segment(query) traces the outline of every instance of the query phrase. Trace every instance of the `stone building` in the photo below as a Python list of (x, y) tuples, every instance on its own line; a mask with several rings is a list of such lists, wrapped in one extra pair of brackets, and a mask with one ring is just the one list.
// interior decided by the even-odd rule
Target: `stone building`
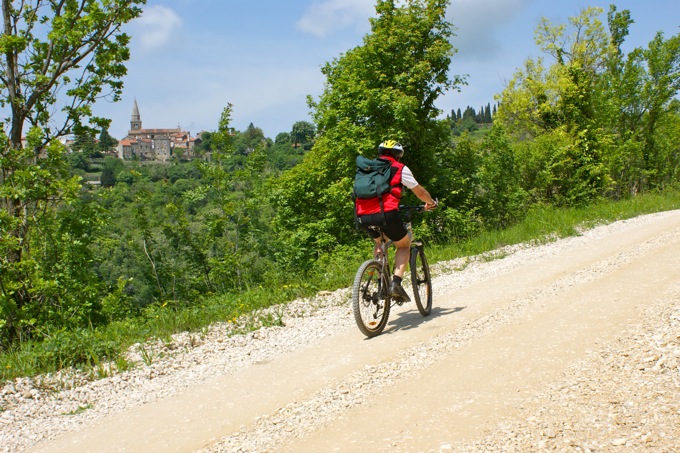
[(138, 158), (144, 160), (168, 161), (176, 150), (181, 152), (183, 158), (194, 158), (194, 146), (201, 142), (200, 138), (192, 137), (188, 131), (182, 131), (180, 127), (168, 129), (142, 129), (142, 122), (137, 102), (135, 99), (131, 117), (130, 128), (127, 136), (118, 142), (118, 158), (125, 159)]

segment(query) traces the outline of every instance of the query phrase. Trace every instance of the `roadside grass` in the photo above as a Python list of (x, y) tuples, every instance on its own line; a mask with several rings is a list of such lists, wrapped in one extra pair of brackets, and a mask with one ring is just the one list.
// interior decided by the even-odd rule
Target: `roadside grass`
[[(141, 317), (114, 322), (103, 328), (70, 332), (58, 332), (41, 342), (26, 342), (14, 349), (0, 355), (0, 381), (51, 373), (67, 368), (79, 369), (92, 378), (104, 377), (139, 365), (126, 360), (126, 353), (133, 345), (142, 344), (138, 348), (142, 356), (142, 363), (149, 364), (155, 359), (143, 343), (159, 340), (168, 343), (174, 333), (193, 332), (199, 335), (213, 323), (224, 322), (233, 327), (228, 331), (234, 334), (244, 333), (264, 326), (283, 325), (280, 312), (262, 314), (263, 309), (304, 297), (309, 297), (323, 290), (332, 290), (349, 286), (360, 263), (370, 257), (371, 249), (368, 241), (359, 245), (341, 248), (332, 255), (321, 257), (306, 281), (284, 282), (278, 281), (237, 294), (206, 297), (201, 303), (190, 306), (179, 304), (154, 305), (148, 308)], [(579, 208), (534, 207), (520, 223), (503, 230), (484, 231), (470, 239), (446, 244), (428, 244), (427, 254), (430, 264), (462, 257), (484, 254), (505, 246), (529, 242), (543, 243), (578, 234), (592, 227), (645, 214), (680, 209), (680, 188), (615, 202), (602, 202)], [(501, 255), (490, 255), (490, 259), (502, 258)]]
[(546, 206), (538, 206), (531, 210), (521, 222), (506, 229), (485, 231), (465, 241), (443, 244), (435, 244), (428, 249), (428, 260), (432, 263), (462, 257), (482, 254), (507, 246), (530, 242), (538, 244), (578, 235), (582, 232), (593, 227), (652, 213), (680, 209), (680, 188), (658, 193), (653, 193), (616, 202), (599, 202), (588, 206), (576, 208), (558, 208)]

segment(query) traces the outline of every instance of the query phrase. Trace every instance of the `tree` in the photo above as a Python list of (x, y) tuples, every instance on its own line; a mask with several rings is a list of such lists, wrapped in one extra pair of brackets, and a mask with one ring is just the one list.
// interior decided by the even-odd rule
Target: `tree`
[[(264, 133), (261, 128), (255, 127), (251, 122), (244, 132), (236, 133), (234, 143), (236, 155), (245, 156), (254, 150), (265, 138)], [(243, 165), (243, 159), (239, 159), (238, 166)]]
[[(146, 4), (146, 0), (91, 0), (48, 2), (33, 0), (17, 2), (2, 0), (4, 32), (0, 39), (2, 53), (0, 79), (0, 103), (11, 111), (8, 132), (9, 144), (14, 149), (20, 149), (24, 124), (44, 129), (44, 144), (56, 137), (66, 135), (76, 126), (82, 126), (87, 118), (100, 126), (107, 124), (105, 119), (93, 117), (91, 107), (99, 97), (106, 96), (118, 102), (122, 91), (121, 79), (127, 72), (123, 63), (129, 59), (129, 37), (121, 31), (122, 25), (139, 16), (142, 10), (135, 5)], [(52, 106), (61, 105), (62, 121), (51, 127)]]
[(492, 122), (492, 117), (490, 104), (487, 104), (487, 105), (484, 111), (484, 122), (488, 124), (491, 124)]
[(311, 123), (305, 122), (297, 122), (292, 126), (297, 138), (294, 140), (302, 140), (293, 142), (293, 134), (289, 132), (284, 132), (277, 134), (275, 141), (267, 150), (269, 166), (274, 170), (281, 171), (289, 169), (300, 163), (307, 151), (309, 151), (313, 145), (314, 127)]
[[(123, 87), (121, 79), (126, 73), (125, 63), (129, 58), (129, 37), (120, 31), (123, 24), (142, 14), (139, 6), (146, 0), (84, 0), (56, 1), (28, 0), (20, 1), (2, 0), (3, 33), (0, 37), (0, 105), (9, 111), (0, 140), (0, 159), (3, 165), (0, 180), (0, 262), (3, 269), (0, 278), (0, 315), (2, 340), (10, 341), (32, 330), (29, 320), (36, 317), (42, 305), (29, 303), (39, 300), (59, 306), (58, 299), (68, 292), (59, 276), (49, 274), (49, 266), (40, 266), (41, 250), (48, 246), (30, 233), (37, 228), (48, 237), (45, 228), (59, 226), (57, 207), (76, 198), (80, 178), (68, 178), (63, 145), (54, 139), (89, 128), (107, 126), (108, 120), (92, 116), (92, 105), (103, 96), (118, 101)], [(52, 253), (67, 253), (66, 245), (53, 247)], [(61, 291), (49, 290), (52, 281)], [(24, 134), (25, 124), (31, 128)], [(25, 134), (27, 146), (21, 141)]]
[(308, 99), (319, 133), (313, 148), (301, 163), (285, 174), (275, 186), (273, 204), (279, 207), (276, 226), (287, 233), (281, 237), (282, 259), (293, 265), (307, 266), (313, 258), (333, 250), (339, 244), (354, 240), (351, 188), (356, 154), (375, 155), (378, 144), (387, 137), (397, 138), (406, 146), (406, 162), (424, 184), (435, 175), (434, 150), (447, 145), (449, 132), (446, 123), (437, 119), (440, 112), (435, 105), (437, 98), (447, 90), (456, 88), (464, 80), (457, 76), (450, 77), (450, 62), (454, 51), (450, 42), (452, 27), (445, 19), (447, 0), (411, 0), (402, 2), (379, 0), (376, 5), (376, 17), (371, 19), (371, 33), (364, 37), (363, 43), (323, 66), (322, 72), (326, 77), (325, 90), (317, 101)]
[(299, 121), (293, 124), (291, 133), (290, 135), (293, 146), (297, 147), (301, 147), (306, 150), (311, 149), (313, 142), (314, 137), (316, 132), (314, 125), (308, 122), (304, 121)]
[(109, 134), (108, 128), (102, 128), (99, 136), (99, 140), (97, 145), (100, 152), (108, 152), (114, 150), (118, 143), (118, 141)]
[[(211, 162), (204, 162), (199, 165), (206, 185), (205, 191), (209, 193), (213, 202), (205, 216), (205, 222), (209, 231), (203, 244), (198, 244), (193, 240), (184, 242), (194, 245), (194, 260), (201, 263), (201, 268), (211, 290), (220, 292), (245, 289), (259, 273), (247, 271), (258, 268), (257, 249), (267, 247), (260, 241), (252, 239), (257, 230), (264, 229), (263, 225), (258, 225), (257, 218), (267, 211), (263, 196), (255, 194), (265, 181), (266, 143), (259, 128), (249, 127), (247, 134), (236, 134), (230, 125), (232, 108), (230, 103), (223, 111), (218, 126), (218, 131), (212, 134), (213, 150), (213, 158)], [(237, 148), (244, 135), (249, 136), (254, 147), (246, 156), (242, 156), (242, 165), (236, 169), (232, 168), (233, 156), (240, 153)]]
[(83, 154), (88, 157), (98, 157), (99, 150), (93, 134), (91, 130), (87, 129), (81, 129), (76, 133), (74, 135), (74, 141), (70, 149), (74, 152), (79, 152)]
[(542, 162), (550, 176), (542, 179), (551, 183), (549, 194), (561, 203), (578, 203), (609, 194), (619, 196), (652, 187), (660, 187), (669, 182), (669, 175), (676, 174), (674, 151), (668, 140), (663, 141), (663, 146), (656, 142), (658, 124), (670, 125), (668, 119), (676, 114), (671, 104), (680, 87), (680, 35), (665, 40), (659, 33), (646, 49), (634, 49), (626, 57), (621, 48), (632, 20), (628, 11), (617, 12), (612, 5), (607, 17), (609, 28), (605, 27), (599, 18), (603, 11), (599, 8), (588, 8), (569, 20), (569, 26), (555, 25), (543, 18), (536, 31), (536, 43), (554, 62), (547, 66), (544, 58), (527, 60), (523, 69), (518, 71), (502, 94), (502, 101), (496, 118), (514, 138), (521, 140), (538, 140), (552, 145), (547, 147), (524, 147), (543, 154), (524, 161)]
[(68, 161), (70, 169), (77, 169), (86, 172), (90, 169), (89, 159), (83, 153), (79, 152), (72, 152), (68, 157)]

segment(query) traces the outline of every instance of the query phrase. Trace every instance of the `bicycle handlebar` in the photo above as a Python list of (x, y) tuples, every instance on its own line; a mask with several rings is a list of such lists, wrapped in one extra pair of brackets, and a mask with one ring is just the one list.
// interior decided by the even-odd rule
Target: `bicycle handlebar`
[[(422, 205), (414, 205), (416, 206), (410, 205), (399, 205), (399, 210), (407, 210), (420, 211), (424, 211), (426, 207), (426, 203)], [(435, 198), (435, 206), (437, 206), (438, 202), (437, 198), (436, 200)]]
[(425, 209), (425, 205), (419, 205), (415, 206), (407, 205), (400, 205), (399, 208), (399, 210), (413, 210), (420, 211)]

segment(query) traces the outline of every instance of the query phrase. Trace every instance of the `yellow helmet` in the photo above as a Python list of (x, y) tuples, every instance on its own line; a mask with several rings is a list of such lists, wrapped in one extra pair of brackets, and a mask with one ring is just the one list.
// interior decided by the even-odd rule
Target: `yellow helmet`
[(378, 149), (380, 154), (390, 154), (397, 159), (402, 157), (404, 152), (403, 146), (395, 140), (386, 140), (379, 145)]

